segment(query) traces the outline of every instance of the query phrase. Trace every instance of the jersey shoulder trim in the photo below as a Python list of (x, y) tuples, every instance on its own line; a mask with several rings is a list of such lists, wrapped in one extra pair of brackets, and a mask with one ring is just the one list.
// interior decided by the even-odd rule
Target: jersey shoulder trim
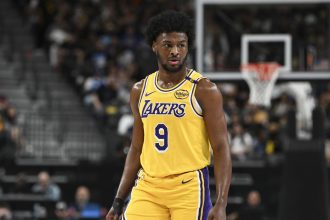
[(207, 78), (205, 77), (201, 74), (199, 72), (193, 71), (193, 73), (186, 77), (187, 80), (194, 84), (197, 84), (199, 80), (202, 80), (200, 79)]
[(197, 100), (195, 96), (195, 94), (198, 82), (202, 79), (206, 78), (201, 74), (197, 72), (191, 77), (195, 78), (193, 80), (193, 84), (194, 82), (191, 92), (190, 99), (190, 103), (193, 110), (197, 116), (202, 117), (203, 115), (202, 109)]
[(197, 100), (195, 96), (196, 86), (197, 88), (197, 83), (195, 83), (192, 88), (192, 90), (190, 96), (190, 103), (192, 108), (194, 112), (197, 116), (201, 117), (203, 116), (202, 111), (202, 109)]
[(147, 76), (143, 81), (143, 83), (140, 95), (138, 104), (138, 108), (140, 108), (140, 104), (146, 90), (148, 79), (151, 74)]

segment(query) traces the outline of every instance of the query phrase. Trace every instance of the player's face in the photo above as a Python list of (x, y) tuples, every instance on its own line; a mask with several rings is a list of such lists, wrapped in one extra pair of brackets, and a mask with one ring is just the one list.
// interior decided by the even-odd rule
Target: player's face
[(157, 57), (159, 65), (166, 71), (169, 73), (174, 73), (178, 72), (184, 68), (185, 68), (188, 51), (188, 36), (184, 33), (172, 32), (170, 33), (163, 33), (158, 36), (152, 47)]

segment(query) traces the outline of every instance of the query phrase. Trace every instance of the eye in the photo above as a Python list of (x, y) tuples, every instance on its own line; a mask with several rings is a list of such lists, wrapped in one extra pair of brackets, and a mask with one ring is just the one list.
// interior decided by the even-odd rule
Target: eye
[(183, 48), (187, 46), (183, 43), (181, 45), (180, 43), (178, 47)]
[(171, 45), (167, 43), (165, 43), (164, 46), (166, 48), (171, 48)]

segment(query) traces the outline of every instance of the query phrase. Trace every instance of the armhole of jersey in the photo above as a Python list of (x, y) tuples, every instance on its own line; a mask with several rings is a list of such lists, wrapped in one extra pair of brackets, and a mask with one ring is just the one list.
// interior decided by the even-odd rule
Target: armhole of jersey
[(139, 109), (140, 107), (140, 105), (142, 98), (144, 95), (146, 89), (148, 78), (150, 76), (148, 76), (143, 80), (143, 84), (141, 92), (139, 99), (138, 106)]
[(195, 96), (195, 94), (198, 82), (202, 79), (206, 77), (201, 77), (197, 79), (196, 78), (196, 83), (194, 83), (191, 93), (190, 102), (193, 110), (197, 116), (202, 117), (203, 115), (202, 109), (199, 104)]

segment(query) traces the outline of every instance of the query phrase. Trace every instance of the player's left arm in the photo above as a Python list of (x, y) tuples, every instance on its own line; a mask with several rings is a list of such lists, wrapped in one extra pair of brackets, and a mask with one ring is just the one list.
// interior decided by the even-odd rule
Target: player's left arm
[(201, 79), (198, 83), (195, 96), (202, 108), (203, 112), (203, 116), (207, 131), (211, 146), (213, 150), (214, 162), (214, 173), (216, 184), (217, 201), (209, 214), (208, 220), (226, 220), (226, 210), (229, 187), (230, 186), (232, 171), (232, 165), (229, 145), (228, 140), (227, 127), (223, 107), (222, 95), (215, 84), (206, 79)]

